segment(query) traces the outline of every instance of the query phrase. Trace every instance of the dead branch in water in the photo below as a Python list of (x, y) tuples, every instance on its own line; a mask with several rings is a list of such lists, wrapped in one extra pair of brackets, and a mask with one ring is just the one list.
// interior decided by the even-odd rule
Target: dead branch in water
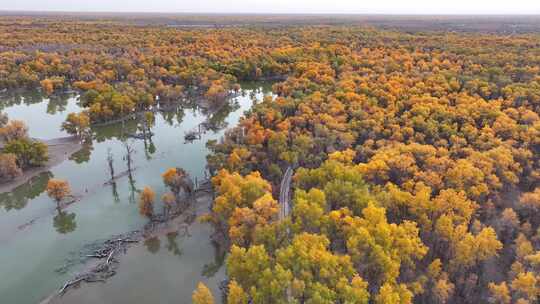
[[(127, 171), (120, 172), (119, 174), (115, 175), (113, 179), (111, 179), (103, 184), (104, 186), (113, 184), (116, 180), (117, 179), (127, 176), (129, 176), (130, 172), (129, 170), (125, 170)], [(132, 172), (136, 170), (137, 168), (138, 167), (134, 167), (131, 169), (131, 173)]]
[(79, 283), (85, 279), (84, 277), (79, 277), (81, 278), (76, 279), (66, 282), (60, 290), (59, 289), (59, 294), (63, 294), (68, 288), (78, 283)]
[(106, 264), (109, 264), (112, 257), (116, 250), (117, 249), (113, 249), (110, 253), (108, 257), (107, 256)]
[[(100, 261), (78, 274), (71, 280), (66, 282), (59, 291), (57, 295), (62, 295), (72, 287), (83, 282), (106, 282), (107, 279), (115, 275), (119, 264), (118, 257), (126, 252), (132, 244), (138, 243), (146, 237), (149, 237), (161, 229), (172, 220), (182, 215), (185, 215), (185, 222), (176, 227), (176, 231), (182, 231), (182, 235), (189, 235), (189, 225), (197, 218), (195, 213), (186, 213), (189, 204), (182, 204), (177, 206), (167, 216), (163, 215), (156, 216), (140, 230), (137, 230), (119, 235), (114, 235), (108, 239), (95, 242), (84, 246), (82, 250), (78, 252), (76, 258), (70, 260), (63, 266), (56, 271), (61, 272), (66, 272), (72, 266), (80, 263), (84, 263), (90, 259), (96, 259)], [(207, 185), (197, 189), (184, 199), (188, 202), (192, 204), (198, 193), (208, 191)]]
[(137, 243), (142, 239), (142, 235), (138, 230), (121, 235), (114, 236), (109, 239), (86, 246), (87, 248), (91, 248), (91, 253), (82, 255), (85, 258), (105, 259), (105, 261), (98, 263), (75, 276), (75, 278), (65, 283), (59, 291), (58, 294), (62, 295), (71, 287), (82, 282), (105, 282), (107, 279), (116, 274), (116, 269), (118, 265), (117, 257), (122, 253), (126, 252), (131, 243)]

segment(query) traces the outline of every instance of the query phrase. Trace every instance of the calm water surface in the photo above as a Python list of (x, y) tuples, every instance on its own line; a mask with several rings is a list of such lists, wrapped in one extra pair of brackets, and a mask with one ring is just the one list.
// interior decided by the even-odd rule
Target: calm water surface
[[(180, 108), (176, 111), (157, 114), (152, 131), (155, 135), (148, 141), (127, 139), (135, 149), (133, 179), (124, 176), (118, 180), (115, 187), (102, 185), (108, 179), (107, 158), (108, 148), (113, 152), (115, 170), (117, 174), (127, 169), (124, 158), (125, 150), (121, 140), (123, 134), (134, 133), (140, 125), (136, 120), (95, 128), (92, 144), (61, 164), (9, 193), (0, 194), (0, 303), (37, 303), (58, 289), (80, 269), (82, 265), (73, 265), (66, 274), (55, 271), (87, 243), (140, 228), (147, 222), (139, 215), (136, 200), (138, 191), (145, 186), (152, 186), (159, 198), (165, 191), (160, 175), (169, 167), (182, 167), (199, 180), (204, 177), (207, 151), (205, 144), (208, 140), (222, 138), (225, 129), (234, 126), (245, 111), (251, 107), (255, 98), (259, 100), (270, 93), (270, 85), (244, 84), (241, 95), (231, 100), (230, 105), (212, 114), (195, 107)], [(220, 258), (209, 239), (211, 227), (195, 222), (190, 228), (190, 236), (171, 235), (134, 247), (122, 261), (118, 274), (106, 284), (92, 284), (73, 291), (66, 296), (78, 303), (188, 303), (198, 281), (207, 282), (217, 296), (217, 284), (224, 273)], [(80, 111), (76, 96), (65, 96), (52, 100), (44, 99), (37, 94), (21, 97), (1, 97), (0, 108), (12, 119), (24, 120), (28, 124), (31, 138), (49, 139), (68, 135), (59, 128), (68, 113)], [(54, 177), (68, 180), (74, 193), (84, 197), (59, 215), (53, 203), (44, 192), (47, 181)], [(215, 128), (192, 143), (185, 143), (183, 134), (209, 118)]]

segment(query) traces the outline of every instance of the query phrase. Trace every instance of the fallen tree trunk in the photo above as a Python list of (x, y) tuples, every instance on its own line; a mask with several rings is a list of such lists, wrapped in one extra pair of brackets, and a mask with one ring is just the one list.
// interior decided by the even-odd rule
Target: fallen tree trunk
[[(135, 231), (120, 235), (113, 236), (109, 239), (91, 244), (85, 247), (82, 251), (90, 249), (91, 253), (82, 255), (83, 257), (88, 258), (105, 259), (75, 276), (75, 278), (65, 283), (59, 291), (59, 295), (63, 294), (70, 288), (83, 282), (105, 282), (105, 280), (116, 274), (116, 270), (118, 266), (118, 262), (117, 258), (120, 254), (125, 252), (131, 244), (139, 242), (142, 238), (142, 233), (139, 231)], [(57, 271), (60, 271), (64, 270), (72, 264), (69, 264)]]
[(97, 241), (93, 243), (85, 245), (82, 250), (75, 254), (74, 258), (68, 260), (66, 264), (56, 270), (59, 272), (64, 273), (68, 271), (70, 267), (76, 264), (83, 264), (92, 259), (98, 260), (98, 262), (90, 266), (85, 270), (74, 276), (74, 278), (64, 284), (58, 292), (58, 295), (62, 295), (71, 288), (84, 282), (104, 282), (115, 274), (119, 263), (118, 259), (120, 255), (124, 254), (132, 245), (138, 243), (147, 237), (151, 237), (160, 231), (165, 229), (168, 224), (174, 219), (183, 216), (181, 219), (184, 223), (176, 226), (175, 230), (182, 231), (183, 235), (189, 235), (188, 227), (196, 218), (195, 211), (191, 212), (186, 212), (189, 208), (190, 204), (194, 202), (198, 193), (206, 192), (210, 189), (205, 182), (205, 186), (199, 188), (192, 192), (190, 196), (184, 198), (187, 203), (175, 206), (168, 215), (157, 215), (141, 229), (119, 235), (115, 235), (105, 240)]

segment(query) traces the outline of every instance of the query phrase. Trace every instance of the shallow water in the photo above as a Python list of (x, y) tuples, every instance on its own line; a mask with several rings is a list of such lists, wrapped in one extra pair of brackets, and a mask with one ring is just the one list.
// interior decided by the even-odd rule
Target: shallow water
[[(221, 138), (225, 129), (234, 126), (243, 113), (251, 107), (253, 98), (262, 99), (263, 95), (270, 94), (269, 85), (244, 84), (241, 96), (235, 97), (228, 106), (211, 116), (216, 129), (205, 133), (202, 138), (191, 143), (184, 143), (184, 132), (192, 130), (208, 116), (199, 108), (186, 108), (170, 113), (157, 114), (151, 141), (127, 139), (135, 149), (133, 180), (126, 176), (118, 179), (115, 187), (102, 185), (110, 176), (107, 167), (107, 152), (109, 148), (113, 154), (116, 174), (126, 170), (125, 149), (120, 136), (137, 131), (137, 122), (133, 121), (95, 128), (92, 144), (63, 163), (9, 193), (0, 194), (0, 303), (36, 303), (51, 294), (82, 267), (76, 264), (66, 274), (55, 271), (87, 243), (142, 227), (146, 221), (138, 213), (136, 201), (137, 191), (146, 186), (153, 187), (158, 198), (165, 192), (160, 176), (168, 167), (182, 167), (199, 180), (204, 177), (207, 151), (205, 144), (208, 140)], [(115, 303), (148, 303), (140, 295), (151, 294), (153, 303), (189, 303), (191, 292), (198, 281), (208, 282), (214, 288), (224, 270), (212, 264), (219, 260), (209, 239), (210, 227), (196, 223), (190, 228), (191, 236), (168, 236), (160, 240), (161, 249), (156, 251), (156, 245), (138, 246), (126, 257), (117, 276), (104, 288), (91, 286), (74, 291), (78, 303), (106, 303), (105, 299), (114, 299)], [(24, 98), (6, 98), (0, 101), (0, 108), (12, 119), (22, 119), (29, 125), (31, 137), (48, 139), (68, 135), (59, 129), (68, 112), (78, 111), (77, 98), (68, 96), (50, 100), (31, 95)], [(69, 180), (73, 194), (82, 195), (82, 199), (59, 215), (54, 204), (43, 192), (48, 179), (53, 177)], [(133, 276), (140, 276), (140, 280), (133, 280)], [(154, 292), (143, 292), (147, 288)], [(179, 247), (174, 250), (173, 242)]]
[[(196, 222), (189, 227), (187, 234), (183, 231), (145, 240), (142, 244), (138, 244), (130, 248), (127, 254), (121, 257), (117, 275), (113, 276), (104, 284), (83, 284), (80, 288), (75, 287), (61, 297), (54, 300), (51, 304), (67, 304), (71, 303), (84, 304), (107, 303), (125, 304), (142, 303), (159, 303), (192, 304), (191, 295), (200, 280), (211, 288), (217, 303), (220, 303), (221, 292), (218, 287), (220, 282), (225, 277), (225, 270), (222, 266), (224, 255), (219, 252), (217, 248), (209, 247), (208, 237), (212, 232), (212, 227)], [(199, 215), (208, 210), (206, 204), (201, 204), (197, 211)]]

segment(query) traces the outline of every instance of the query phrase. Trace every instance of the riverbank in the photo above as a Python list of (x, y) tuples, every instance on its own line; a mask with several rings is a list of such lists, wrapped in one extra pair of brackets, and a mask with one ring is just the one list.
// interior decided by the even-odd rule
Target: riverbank
[(77, 137), (65, 137), (42, 141), (42, 142), (48, 146), (48, 152), (49, 160), (42, 166), (28, 169), (24, 171), (22, 175), (10, 181), (0, 184), (0, 193), (10, 192), (11, 191), (19, 186), (24, 184), (34, 177), (44, 172), (48, 171), (55, 166), (59, 165), (66, 160), (73, 154), (82, 149), (82, 145)]

